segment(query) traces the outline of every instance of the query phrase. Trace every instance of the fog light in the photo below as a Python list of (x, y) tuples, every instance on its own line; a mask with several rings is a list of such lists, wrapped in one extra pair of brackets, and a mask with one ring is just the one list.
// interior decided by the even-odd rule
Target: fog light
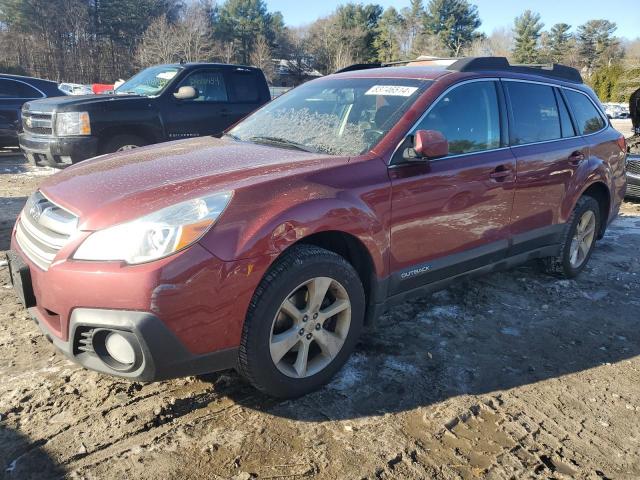
[(105, 347), (108, 353), (113, 359), (122, 364), (129, 365), (133, 364), (135, 360), (135, 350), (129, 341), (122, 335), (115, 332), (110, 332), (105, 339)]

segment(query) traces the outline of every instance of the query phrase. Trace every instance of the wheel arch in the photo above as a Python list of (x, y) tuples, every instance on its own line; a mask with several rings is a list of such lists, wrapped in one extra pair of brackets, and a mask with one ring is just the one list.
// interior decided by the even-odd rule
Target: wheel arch
[(153, 131), (153, 130), (142, 125), (119, 125), (105, 128), (98, 133), (100, 151), (107, 144), (116, 136), (121, 135), (131, 135), (142, 138), (147, 144), (152, 144), (160, 141), (157, 135)]
[(605, 182), (598, 180), (585, 187), (578, 198), (584, 196), (588, 196), (595, 199), (600, 207), (600, 221), (601, 219), (600, 230), (598, 233), (598, 240), (603, 237), (607, 227), (611, 208), (611, 193)]
[(377, 315), (375, 306), (383, 301), (386, 296), (385, 283), (379, 281), (374, 259), (370, 251), (361, 239), (350, 233), (338, 230), (327, 230), (313, 233), (296, 241), (280, 252), (278, 256), (272, 263), (285, 254), (294, 246), (307, 245), (319, 247), (340, 255), (355, 269), (362, 283), (365, 294), (366, 305), (365, 320), (365, 325), (373, 323)]

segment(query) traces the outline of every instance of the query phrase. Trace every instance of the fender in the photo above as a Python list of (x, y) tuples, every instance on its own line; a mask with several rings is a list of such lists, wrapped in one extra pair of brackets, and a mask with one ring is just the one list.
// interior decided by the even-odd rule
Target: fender
[[(606, 186), (611, 184), (611, 173), (608, 166), (599, 160), (592, 159), (588, 162), (586, 170), (573, 176), (576, 180), (572, 180), (562, 202), (561, 215), (560, 219), (562, 223), (566, 222), (571, 215), (579, 198), (592, 186), (597, 183), (601, 183), (608, 190), (610, 189)], [(611, 191), (609, 195), (611, 199)]]
[(380, 278), (387, 274), (387, 263), (389, 239), (388, 219), (390, 214), (390, 183), (384, 163), (375, 158), (337, 165), (309, 175), (303, 173), (292, 177), (278, 179), (236, 190), (228, 211), (224, 212), (219, 223), (201, 242), (212, 254), (224, 261), (255, 258), (266, 255), (276, 257), (293, 244), (313, 234), (332, 231), (347, 233), (358, 239), (367, 249), (372, 259), (376, 275)]

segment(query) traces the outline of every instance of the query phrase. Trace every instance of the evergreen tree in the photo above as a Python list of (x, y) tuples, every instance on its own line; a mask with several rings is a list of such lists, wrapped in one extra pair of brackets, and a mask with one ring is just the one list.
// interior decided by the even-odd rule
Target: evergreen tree
[(275, 43), (277, 35), (284, 30), (283, 18), (279, 12), (269, 13), (264, 0), (227, 0), (219, 10), (218, 36), (226, 41), (233, 41), (237, 49), (237, 60), (244, 64), (248, 64), (256, 39), (262, 34), (271, 44)]
[(580, 60), (583, 66), (590, 70), (599, 66), (609, 66), (613, 60), (620, 58), (622, 54), (619, 41), (614, 35), (617, 28), (616, 24), (607, 20), (591, 20), (578, 27), (577, 35), (578, 49)]
[(482, 36), (477, 30), (481, 24), (477, 8), (466, 0), (430, 0), (427, 9), (425, 24), (425, 34), (435, 35), (450, 55), (455, 57), (460, 56), (463, 49), (471, 45), (473, 41)]
[(551, 61), (555, 63), (560, 63), (567, 55), (569, 48), (570, 50), (572, 36), (570, 32), (571, 26), (565, 23), (558, 23), (553, 25), (548, 34), (548, 51)]
[(376, 36), (374, 40), (374, 47), (377, 53), (378, 60), (382, 62), (388, 62), (400, 60), (402, 57), (402, 48), (401, 41), (404, 25), (403, 18), (394, 7), (389, 7), (380, 18), (376, 31)]
[(538, 42), (540, 38), (542, 29), (544, 25), (540, 20), (540, 14), (532, 12), (531, 10), (526, 10), (523, 14), (516, 18), (514, 26), (515, 44), (513, 52), (514, 60), (520, 63), (534, 63), (538, 61), (539, 57), (539, 47)]

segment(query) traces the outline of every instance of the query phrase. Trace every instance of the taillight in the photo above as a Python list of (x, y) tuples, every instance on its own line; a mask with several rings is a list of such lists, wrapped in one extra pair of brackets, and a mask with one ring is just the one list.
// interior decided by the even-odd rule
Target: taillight
[(627, 151), (627, 145), (626, 138), (622, 135), (617, 139), (617, 143), (620, 148), (622, 152), (626, 153)]

